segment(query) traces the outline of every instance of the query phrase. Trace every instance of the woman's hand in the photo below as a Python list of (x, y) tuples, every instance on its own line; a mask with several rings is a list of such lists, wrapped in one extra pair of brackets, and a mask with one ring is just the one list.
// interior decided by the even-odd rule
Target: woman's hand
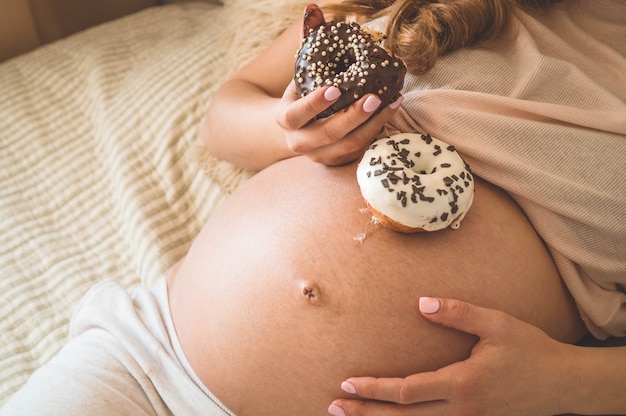
[(380, 110), (380, 99), (375, 94), (368, 94), (347, 108), (329, 117), (311, 122), (314, 118), (338, 99), (338, 89), (333, 87), (320, 88), (300, 99), (294, 81), (294, 51), (299, 47), (302, 36), (302, 26), (298, 21), (286, 30), (260, 54), (238, 71), (213, 94), (206, 116), (202, 124), (201, 136), (210, 155), (247, 169), (260, 170), (280, 160), (302, 154), (317, 162), (329, 165), (341, 165), (356, 160), (379, 134), (401, 103), (402, 98)]
[(351, 378), (342, 383), (342, 389), (369, 401), (338, 399), (328, 408), (330, 413), (336, 415), (360, 416), (379, 415), (391, 416), (398, 415), (428, 416), (433, 415), (531, 415), (535, 416), (560, 414), (572, 411), (569, 407), (568, 394), (579, 394), (576, 387), (568, 388), (568, 382), (572, 382), (575, 347), (557, 342), (538, 329), (502, 312), (478, 307), (456, 300), (421, 298), (420, 309), (424, 317), (435, 323), (477, 335), (480, 339), (473, 349), (470, 358), (435, 371), (412, 375), (405, 378), (378, 378), (365, 377)]
[(359, 158), (372, 141), (382, 132), (384, 124), (390, 120), (394, 112), (401, 104), (402, 97), (377, 113), (382, 101), (374, 94), (364, 96), (346, 109), (326, 118), (312, 121), (321, 112), (337, 101), (341, 93), (339, 89), (333, 86), (318, 89), (304, 97), (299, 98), (293, 80), (286, 89), (277, 107), (276, 121), (283, 130), (287, 145), (293, 153), (305, 155), (316, 162), (331, 166), (346, 164)]

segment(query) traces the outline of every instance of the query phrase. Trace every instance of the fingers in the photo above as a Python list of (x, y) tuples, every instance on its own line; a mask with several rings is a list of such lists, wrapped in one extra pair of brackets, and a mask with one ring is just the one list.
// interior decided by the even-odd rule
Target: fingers
[(323, 111), (335, 102), (341, 95), (341, 91), (336, 87), (332, 86), (316, 90), (304, 97), (300, 98), (296, 89), (295, 82), (292, 80), (286, 89), (281, 99), (277, 109), (276, 121), (280, 127), (286, 130), (296, 130), (302, 128)]
[(321, 88), (301, 98), (297, 95), (295, 83), (291, 82), (285, 91), (277, 108), (276, 123), (283, 129), (287, 145), (292, 152), (305, 155), (317, 162), (329, 165), (340, 165), (357, 159), (382, 130), (402, 101), (402, 98), (380, 110), (381, 100), (374, 94), (368, 94), (345, 109), (329, 117), (315, 120), (315, 117), (339, 99), (341, 91), (333, 86)]
[(458, 414), (450, 403), (446, 401), (438, 401), (428, 402), (410, 405), (398, 405), (393, 403), (374, 401), (353, 400), (343, 399), (337, 399), (329, 406), (328, 410), (329, 414), (336, 416), (430, 416), (436, 416)]
[[(330, 117), (316, 121), (286, 136), (288, 145), (292, 151), (305, 155), (317, 162), (329, 165), (340, 165), (357, 159), (382, 131), (384, 126), (391, 118), (397, 106), (393, 108), (388, 106), (376, 112), (380, 105), (380, 99), (374, 95), (369, 95), (356, 102), (345, 110), (339, 112)], [(401, 98), (396, 104), (400, 104)]]
[(352, 137), (361, 137), (366, 136), (369, 140), (379, 133), (385, 122), (389, 120), (393, 112), (389, 107), (382, 109), (379, 113), (375, 113), (379, 108), (381, 104), (380, 98), (375, 95), (367, 95), (350, 106), (346, 109), (337, 113), (333, 116), (326, 119), (319, 126), (322, 131), (322, 136), (328, 141), (324, 144), (331, 144), (336, 141), (336, 138), (342, 138), (352, 134)]
[(359, 396), (359, 400), (340, 399), (334, 400), (328, 412), (335, 415), (360, 416), (379, 415), (399, 416), (403, 415), (422, 416), (453, 414), (456, 391), (458, 391), (463, 382), (459, 375), (464, 362), (458, 362), (436, 371), (420, 373), (401, 378), (352, 377), (342, 383), (341, 388), (345, 391)]
[[(419, 301), (419, 308), (422, 315), (433, 322), (479, 336), (481, 340), (473, 350), (471, 356), (466, 360), (453, 363), (436, 371), (420, 373), (403, 378), (389, 378), (355, 377), (347, 379), (341, 386), (344, 391), (359, 396), (356, 400), (338, 399), (331, 404), (329, 413), (340, 416), (399, 415), (407, 414), (424, 416), (446, 414), (485, 414), (484, 404), (495, 397), (501, 397), (504, 392), (494, 396), (493, 392), (500, 380), (512, 379), (516, 380), (520, 379), (512, 365), (519, 356), (519, 349), (510, 345), (519, 346), (519, 340), (515, 340), (517, 332), (528, 335), (528, 331), (521, 331), (524, 327), (533, 328), (510, 315), (496, 310), (476, 306), (459, 300), (422, 297)], [(516, 399), (514, 393), (507, 402)]]
[(449, 395), (450, 381), (445, 373), (441, 371), (434, 371), (411, 375), (405, 378), (388, 378), (356, 377), (350, 378), (342, 383), (342, 389), (349, 393), (356, 394), (362, 398), (396, 403), (401, 404), (411, 404), (435, 401), (446, 399)]
[(339, 399), (332, 403), (328, 409), (329, 414), (336, 416), (418, 416), (432, 416), (445, 414), (445, 407), (439, 406), (439, 403), (430, 403), (422, 405), (410, 406), (398, 406), (393, 404), (380, 402)]
[(419, 306), (423, 316), (436, 323), (484, 338), (492, 337), (496, 334), (500, 334), (512, 326), (511, 323), (514, 318), (500, 311), (479, 307), (462, 301), (450, 299), (441, 299), (422, 297), (419, 301)]
[[(291, 149), (306, 155), (314, 161), (328, 165), (342, 165), (359, 158), (375, 138), (382, 132), (384, 124), (391, 118), (392, 110), (384, 109), (379, 113), (372, 116), (367, 112), (364, 120), (353, 115), (364, 112), (363, 110), (351, 109), (345, 112), (321, 121), (315, 126), (318, 130), (312, 133), (313, 141), (307, 141), (308, 137), (303, 135), (301, 143), (291, 142)], [(376, 104), (379, 104), (378, 97), (372, 96)], [(367, 105), (367, 101), (356, 104)]]

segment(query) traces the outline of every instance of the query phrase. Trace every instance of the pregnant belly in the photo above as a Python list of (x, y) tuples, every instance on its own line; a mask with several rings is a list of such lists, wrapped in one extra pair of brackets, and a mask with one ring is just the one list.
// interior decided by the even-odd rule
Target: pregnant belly
[(171, 308), (176, 329), (187, 358), (202, 381), (225, 404), (238, 415), (323, 415), (331, 400), (342, 395), (339, 385), (346, 377), (362, 375), (402, 377), (419, 371), (431, 370), (468, 356), (475, 337), (432, 325), (420, 316), (416, 306), (420, 295), (456, 297), (510, 312), (543, 328), (557, 338), (568, 340), (577, 336), (579, 328), (573, 308), (549, 256), (523, 214), (501, 191), (478, 181), (474, 206), (458, 230), (406, 235), (392, 232), (371, 223), (357, 188), (353, 167), (328, 168), (300, 159), (289, 160), (263, 171), (227, 200), (198, 236), (175, 278), (169, 282)]

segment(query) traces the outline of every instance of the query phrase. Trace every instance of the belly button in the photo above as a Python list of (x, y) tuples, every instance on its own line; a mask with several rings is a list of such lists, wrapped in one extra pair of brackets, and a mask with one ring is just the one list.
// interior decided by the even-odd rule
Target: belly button
[(308, 281), (300, 283), (300, 295), (306, 300), (312, 304), (316, 305), (320, 305), (322, 300), (321, 297), (321, 291), (319, 287), (316, 283)]

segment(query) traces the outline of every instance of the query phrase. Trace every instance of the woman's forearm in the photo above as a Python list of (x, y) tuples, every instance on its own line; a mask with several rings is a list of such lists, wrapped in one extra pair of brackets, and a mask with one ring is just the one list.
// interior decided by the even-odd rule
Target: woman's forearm
[(571, 368), (570, 375), (571, 387), (568, 392), (562, 392), (571, 396), (571, 402), (575, 407), (566, 411), (584, 415), (600, 414), (626, 414), (626, 347), (617, 347), (595, 348), (573, 346), (568, 364)]
[(298, 47), (301, 36), (300, 24), (296, 23), (286, 30), (260, 54), (243, 67), (213, 95), (208, 111), (202, 126), (202, 136), (211, 154), (245, 168), (259, 170), (277, 161), (293, 155), (286, 144), (283, 130), (276, 124), (276, 107), (287, 86), (293, 77), (293, 70), (295, 61), (294, 54)]
[(216, 157), (229, 161), (239, 166), (250, 169), (259, 170), (279, 160), (293, 156), (286, 143), (282, 131), (275, 122), (275, 107), (280, 99), (272, 97), (256, 85), (243, 80), (231, 80), (222, 86), (214, 96), (202, 126), (202, 138), (209, 152)]

